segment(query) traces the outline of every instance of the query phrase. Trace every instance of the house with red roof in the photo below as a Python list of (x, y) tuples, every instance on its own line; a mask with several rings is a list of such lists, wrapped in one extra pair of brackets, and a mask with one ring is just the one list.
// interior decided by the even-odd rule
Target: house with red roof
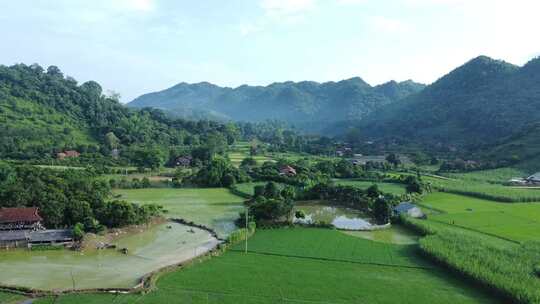
[(0, 208), (0, 231), (11, 230), (40, 230), (44, 228), (41, 224), (43, 218), (39, 215), (37, 207), (31, 207), (27, 208)]
[(295, 176), (297, 174), (296, 170), (292, 167), (288, 165), (283, 167), (280, 170), (280, 175), (293, 176)]
[(68, 150), (63, 152), (57, 153), (57, 157), (58, 159), (71, 158), (76, 158), (80, 156), (80, 154), (78, 151), (72, 150)]

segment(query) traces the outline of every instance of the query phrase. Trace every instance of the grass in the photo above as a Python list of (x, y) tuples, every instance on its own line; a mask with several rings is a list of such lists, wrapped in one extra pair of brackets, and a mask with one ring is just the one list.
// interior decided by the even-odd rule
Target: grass
[(513, 241), (518, 242), (533, 241), (540, 241), (540, 204), (536, 203), (516, 203), (512, 204), (502, 203), (481, 199), (448, 193), (438, 192), (427, 196), (422, 203), (422, 205), (441, 211), (441, 214), (434, 214), (429, 216), (429, 220), (462, 227), (470, 229), (487, 234), (493, 235)]
[(5, 304), (13, 304), (22, 302), (25, 298), (24, 296), (17, 294), (0, 291), (0, 303)]
[(397, 195), (401, 195), (406, 193), (405, 186), (403, 184), (379, 182), (379, 183), (368, 181), (364, 181), (352, 179), (335, 179), (334, 182), (339, 185), (343, 185), (359, 187), (359, 188), (366, 189), (375, 183), (382, 192)]
[(147, 189), (122, 189), (114, 190), (114, 194), (120, 194), (121, 198), (131, 202), (142, 203), (142, 204), (155, 203), (163, 206), (168, 212), (167, 216), (172, 217), (181, 218), (211, 227), (217, 231), (220, 236), (225, 236), (235, 229), (234, 222), (243, 207), (242, 203), (244, 199), (233, 194), (228, 189), (222, 188), (186, 188), (182, 189), (166, 188), (157, 189), (155, 188)]
[[(387, 263), (395, 263), (393, 256), (403, 253), (403, 246), (378, 244), (343, 234), (333, 230), (297, 228), (258, 231), (250, 241), (250, 248), (261, 252), (251, 251), (247, 254), (234, 250), (201, 263), (196, 263), (182, 270), (165, 274), (161, 276), (154, 291), (144, 295), (76, 294), (40, 299), (36, 304), (64, 304), (81, 303), (98, 304), (105, 303), (142, 304), (165, 303), (216, 303), (233, 304), (254, 303), (259, 304), (282, 303), (286, 304), (301, 303), (365, 303), (497, 303), (497, 301), (481, 291), (470, 286), (433, 265), (416, 264), (413, 257), (408, 261), (391, 266), (371, 264), (356, 257), (364, 255)], [(277, 253), (274, 245), (279, 245)]]

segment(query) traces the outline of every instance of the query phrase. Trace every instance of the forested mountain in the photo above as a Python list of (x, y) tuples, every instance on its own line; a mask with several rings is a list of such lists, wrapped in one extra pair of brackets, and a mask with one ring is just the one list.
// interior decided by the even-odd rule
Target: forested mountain
[(196, 122), (172, 119), (159, 110), (146, 109), (140, 110), (130, 109), (120, 104), (116, 98), (105, 96), (100, 85), (92, 80), (79, 85), (72, 77), (65, 77), (57, 67), (52, 66), (45, 70), (37, 64), (31, 65), (18, 64), (10, 67), (0, 65), (0, 157), (5, 158), (41, 158), (54, 157), (54, 153), (68, 149), (74, 149), (83, 153), (97, 153), (107, 156), (113, 148), (130, 149), (140, 146), (150, 147), (157, 146), (166, 147), (185, 144), (190, 145), (197, 145), (205, 142), (216, 134), (221, 138), (234, 137), (235, 129), (229, 125), (203, 121)]
[(470, 61), (441, 78), (417, 94), (410, 95), (397, 104), (375, 112), (356, 124), (341, 124), (332, 132), (344, 134), (351, 126), (359, 130), (363, 136), (373, 139), (381, 139), (402, 138), (413, 141), (428, 143), (441, 143), (447, 145), (475, 146), (500, 144), (501, 140), (506, 140), (517, 134), (522, 138), (529, 135), (539, 136), (525, 130), (537, 130), (528, 126), (540, 120), (540, 58), (535, 59), (521, 67), (482, 56)]
[(134, 108), (151, 107), (165, 110), (187, 118), (198, 118), (205, 117), (217, 119), (229, 119), (237, 121), (249, 121), (256, 122), (271, 119), (278, 119), (301, 127), (318, 125), (320, 127), (329, 123), (339, 121), (357, 120), (362, 118), (373, 111), (423, 89), (423, 85), (411, 81), (397, 82), (393, 81), (373, 87), (360, 78), (352, 78), (344, 81), (320, 83), (307, 81), (275, 83), (268, 86), (251, 86), (245, 85), (235, 88), (220, 87), (206, 82), (194, 84), (181, 83), (163, 91), (142, 95), (131, 102), (127, 105)]

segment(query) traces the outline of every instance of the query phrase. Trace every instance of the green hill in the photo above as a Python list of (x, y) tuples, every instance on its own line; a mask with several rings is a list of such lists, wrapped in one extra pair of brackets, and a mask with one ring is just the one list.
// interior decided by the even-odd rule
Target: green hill
[(127, 105), (134, 108), (150, 107), (162, 109), (186, 118), (198, 118), (205, 117), (215, 119), (225, 119), (256, 122), (277, 119), (301, 127), (313, 130), (329, 123), (339, 121), (357, 120), (385, 105), (392, 104), (398, 100), (423, 89), (423, 85), (410, 81), (398, 82), (392, 81), (378, 86), (372, 87), (360, 78), (352, 78), (344, 81), (320, 83), (305, 81), (276, 83), (266, 86), (249, 86), (245, 85), (235, 88), (224, 88), (206, 82), (194, 84), (181, 83), (163, 91), (142, 95), (131, 102)]
[[(120, 104), (116, 98), (103, 95), (101, 86), (92, 80), (79, 85), (72, 77), (65, 77), (57, 67), (52, 66), (45, 70), (37, 64), (31, 65), (18, 64), (10, 67), (0, 65), (0, 157), (21, 159), (50, 157), (60, 150), (73, 149), (83, 153), (99, 153), (109, 156), (109, 150), (115, 146), (122, 148), (141, 145), (150, 146), (168, 146), (203, 142), (207, 136), (213, 132), (225, 133), (227, 129), (222, 124), (207, 122), (193, 122), (170, 118), (161, 111), (149, 109), (137, 110), (128, 108)], [(109, 139), (113, 133), (113, 144)]]

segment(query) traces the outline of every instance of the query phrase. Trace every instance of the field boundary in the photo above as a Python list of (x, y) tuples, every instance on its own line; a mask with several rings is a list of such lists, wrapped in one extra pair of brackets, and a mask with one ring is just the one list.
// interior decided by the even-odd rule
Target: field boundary
[[(261, 255), (273, 256), (293, 258), (304, 259), (316, 260), (333, 262), (350, 263), (355, 264), (368, 265), (388, 267), (394, 267), (414, 269), (425, 269), (430, 270), (435, 269), (431, 267), (413, 266), (396, 264), (392, 264), (369, 262), (364, 262), (348, 260), (319, 257), (304, 256), (281, 254), (277, 253), (273, 253), (250, 250), (248, 248), (248, 253), (256, 254)], [(236, 252), (242, 252), (239, 250), (231, 249), (231, 251)]]

